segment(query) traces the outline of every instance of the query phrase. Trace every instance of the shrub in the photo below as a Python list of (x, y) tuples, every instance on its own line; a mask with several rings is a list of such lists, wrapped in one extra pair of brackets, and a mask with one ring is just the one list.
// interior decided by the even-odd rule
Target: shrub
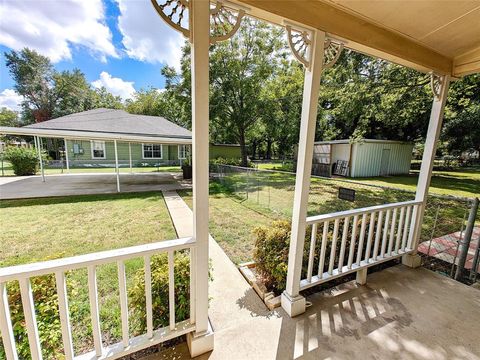
[[(241, 164), (242, 160), (239, 158), (227, 158), (220, 157), (213, 159), (209, 162), (213, 165), (224, 165), (241, 166)], [(248, 159), (247, 167), (254, 167), (254, 164), (249, 160)]]
[[(35, 311), (43, 357), (46, 359), (64, 359), (61, 332), (61, 327), (58, 309), (58, 298), (55, 279), (53, 275), (31, 278), (31, 282), (35, 307)], [(8, 297), (13, 331), (16, 342), (18, 354), (20, 359), (26, 359), (31, 358), (24, 315), (21, 300), (21, 296), (18, 282), (11, 282), (8, 287)], [(0, 358), (3, 360), (6, 356), (2, 345), (0, 345)], [(74, 289), (75, 285), (68, 279), (68, 287)], [(75, 316), (75, 308), (70, 307), (70, 314)]]
[[(151, 258), (152, 296), (153, 318), (154, 328), (163, 327), (169, 325), (169, 288), (168, 265), (168, 259), (166, 254), (162, 254)], [(188, 319), (190, 315), (190, 259), (188, 253), (177, 253), (174, 260), (175, 306), (175, 321), (178, 322)], [(135, 332), (142, 333), (146, 332), (146, 316), (145, 287), (144, 268), (137, 271), (134, 277), (132, 286), (129, 291), (129, 299), (132, 311), (131, 319), (135, 319), (139, 322), (134, 325)]]
[[(288, 267), (288, 259), (291, 231), (291, 223), (288, 221), (274, 221), (271, 227), (258, 227), (253, 230), (256, 238), (253, 256), (256, 263), (256, 269), (261, 278), (268, 289), (278, 294), (285, 290)], [(311, 226), (307, 226), (306, 232), (302, 266), (302, 278), (306, 278), (311, 240)], [(331, 250), (334, 223), (330, 222), (327, 236), (326, 255), (326, 264), (328, 263)], [(343, 235), (343, 225), (340, 225), (338, 230), (337, 243), (337, 247), (335, 262), (337, 264), (340, 253), (339, 249), (341, 239)], [(318, 264), (321, 244), (320, 232), (317, 236), (316, 248), (314, 254), (314, 264)], [(345, 248), (349, 250), (352, 232), (352, 221), (349, 222), (348, 234)], [(361, 225), (361, 218), (358, 222), (359, 229)], [(314, 271), (319, 271), (317, 266)], [(376, 236), (376, 230), (372, 234)], [(366, 247), (366, 241), (363, 246)]]
[(16, 176), (35, 175), (38, 162), (38, 156), (36, 150), (32, 148), (8, 147), (5, 152), (4, 158), (11, 163), (14, 173)]

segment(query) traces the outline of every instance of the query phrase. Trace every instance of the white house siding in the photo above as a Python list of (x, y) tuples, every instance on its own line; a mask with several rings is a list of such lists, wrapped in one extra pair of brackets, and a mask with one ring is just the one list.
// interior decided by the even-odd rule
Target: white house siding
[[(404, 143), (374, 142), (366, 142), (362, 143), (356, 143), (353, 145), (352, 158), (351, 177), (367, 177), (385, 175), (392, 175), (407, 174), (409, 173), (412, 156), (413, 144)], [(387, 164), (386, 173), (381, 174), (382, 166), (382, 156), (384, 149), (390, 150)]]

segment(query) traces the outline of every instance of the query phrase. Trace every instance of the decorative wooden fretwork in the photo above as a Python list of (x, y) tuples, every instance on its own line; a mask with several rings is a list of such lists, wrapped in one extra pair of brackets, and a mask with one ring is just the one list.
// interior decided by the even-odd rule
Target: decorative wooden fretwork
[(232, 7), (227, 7), (222, 1), (217, 1), (214, 7), (210, 11), (211, 29), (210, 43), (213, 44), (217, 42), (227, 40), (233, 36), (241, 25), (241, 21), (245, 14), (245, 10), (241, 9), (235, 9)]
[(440, 75), (436, 74), (432, 72), (431, 75), (431, 87), (434, 97), (435, 100), (438, 101), (440, 100), (440, 97), (443, 85), (443, 77)]
[[(236, 8), (233, 4), (218, 1), (211, 6), (210, 13), (211, 30), (210, 43), (213, 44), (217, 42), (226, 40), (233, 36), (240, 26), (241, 21), (245, 14), (245, 9)], [(189, 17), (190, 11), (190, 4), (189, 0), (151, 0), (154, 7), (157, 12), (165, 22), (176, 30), (182, 33), (185, 37), (190, 39), (190, 27), (191, 20)]]
[(302, 29), (298, 29), (294, 28), (290, 25), (286, 25), (287, 35), (288, 41), (292, 52), (295, 57), (299, 62), (303, 64), (306, 69), (309, 69), (311, 64), (311, 54), (312, 36), (312, 32)]
[(157, 12), (166, 23), (176, 30), (182, 33), (186, 38), (190, 38), (189, 9), (189, 5), (190, 5), (188, 0), (151, 0), (154, 7)]
[(342, 42), (336, 42), (330, 39), (326, 39), (325, 41), (324, 48), (324, 60), (323, 69), (327, 69), (333, 66), (336, 62), (341, 54), (342, 51), (344, 46)]

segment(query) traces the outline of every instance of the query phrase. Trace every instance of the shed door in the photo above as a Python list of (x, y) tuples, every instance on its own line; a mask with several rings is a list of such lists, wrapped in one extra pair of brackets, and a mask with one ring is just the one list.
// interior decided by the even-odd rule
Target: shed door
[(384, 176), (389, 174), (388, 170), (389, 170), (390, 153), (390, 149), (383, 149), (382, 153), (381, 164), (380, 172), (380, 176)]

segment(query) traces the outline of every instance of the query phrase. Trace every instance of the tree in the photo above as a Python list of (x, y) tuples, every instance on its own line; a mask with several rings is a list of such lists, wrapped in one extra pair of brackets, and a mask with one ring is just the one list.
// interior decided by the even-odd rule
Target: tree
[(54, 70), (50, 60), (46, 57), (37, 53), (36, 51), (25, 48), (19, 52), (13, 51), (9, 53), (5, 53), (6, 60), (6, 64), (12, 77), (15, 82), (14, 88), (16, 92), (24, 97), (22, 104), (24, 118), (33, 122), (41, 122), (52, 118), (56, 102), (56, 98), (54, 95)]
[(88, 109), (104, 108), (113, 109), (123, 109), (124, 105), (120, 96), (116, 96), (111, 93), (104, 87), (94, 89), (89, 91)]
[(247, 165), (247, 148), (248, 140), (247, 135), (250, 129), (261, 120), (263, 112), (265, 108), (264, 103), (259, 95), (269, 79), (273, 76), (284, 46), (280, 30), (257, 20), (246, 18), (237, 33), (231, 40), (212, 45), (210, 70), (211, 76), (211, 118), (214, 125), (221, 134), (223, 129), (228, 129), (233, 139), (240, 144), (242, 159), (242, 165)]
[(0, 126), (11, 127), (16, 127), (20, 126), (19, 118), (18, 117), (18, 113), (12, 110), (11, 110), (4, 107), (0, 108)]

